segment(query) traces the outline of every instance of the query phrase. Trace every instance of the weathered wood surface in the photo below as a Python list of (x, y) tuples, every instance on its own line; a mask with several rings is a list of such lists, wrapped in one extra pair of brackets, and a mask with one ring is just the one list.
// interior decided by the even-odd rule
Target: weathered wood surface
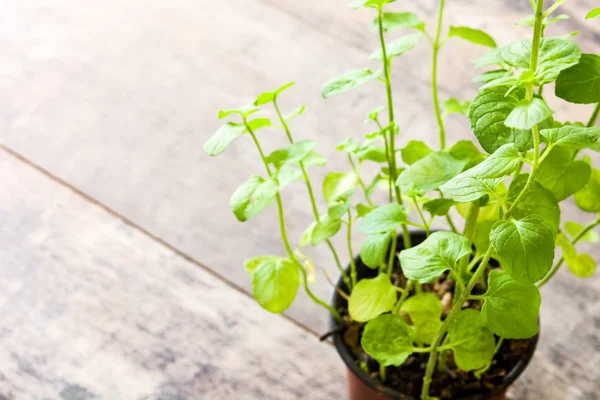
[(183, 399), (335, 399), (345, 390), (341, 364), (334, 349), (280, 316), (266, 313), (251, 299), (104, 210), (5, 152), (0, 150), (1, 189), (0, 194), (0, 364), (0, 398), (13, 400), (44, 399), (86, 400)]

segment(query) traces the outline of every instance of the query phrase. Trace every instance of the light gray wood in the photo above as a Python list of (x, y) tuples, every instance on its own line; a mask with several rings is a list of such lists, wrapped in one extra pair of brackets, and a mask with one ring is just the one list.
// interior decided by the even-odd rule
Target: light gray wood
[(281, 317), (264, 312), (254, 301), (117, 218), (4, 151), (0, 151), (0, 175), (3, 179), (0, 200), (0, 348), (0, 398), (20, 400), (39, 399), (103, 399), (120, 400), (149, 399), (330, 399), (339, 398), (345, 389), (341, 363), (333, 348)]

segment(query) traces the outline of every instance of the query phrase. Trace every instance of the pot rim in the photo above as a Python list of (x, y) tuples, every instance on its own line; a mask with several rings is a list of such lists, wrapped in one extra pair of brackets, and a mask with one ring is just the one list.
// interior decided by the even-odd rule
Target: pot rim
[[(402, 393), (390, 387), (383, 385), (378, 381), (360, 368), (355, 357), (344, 341), (343, 332), (335, 331), (332, 336), (334, 345), (340, 356), (348, 369), (366, 385), (375, 391), (379, 392), (394, 399), (406, 399), (408, 395)], [(497, 386), (498, 392), (491, 395), (497, 395), (504, 392), (524, 371), (533, 357), (539, 341), (539, 331), (538, 334), (532, 338), (533, 344), (529, 355), (527, 358), (519, 360), (511, 370), (505, 375), (501, 385)], [(341, 302), (347, 302), (341, 297), (336, 290), (333, 290), (331, 304), (334, 308)], [(338, 324), (332, 314), (329, 314), (329, 325), (332, 330), (338, 329)], [(420, 237), (424, 239), (426, 236), (424, 231), (418, 230), (410, 232), (411, 238)], [(336, 284), (336, 288), (340, 288), (347, 289), (341, 275)], [(355, 256), (355, 262), (358, 267), (363, 265), (359, 255)], [(399, 241), (398, 251), (402, 250), (402, 242)], [(344, 270), (349, 273), (350, 264)], [(455, 400), (465, 399), (463, 396), (455, 398)]]

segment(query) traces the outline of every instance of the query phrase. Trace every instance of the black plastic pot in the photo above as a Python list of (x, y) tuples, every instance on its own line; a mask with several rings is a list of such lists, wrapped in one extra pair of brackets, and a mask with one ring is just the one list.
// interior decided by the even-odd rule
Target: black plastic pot
[[(411, 396), (401, 393), (394, 389), (385, 386), (360, 368), (352, 351), (345, 343), (343, 338), (344, 332), (337, 331), (338, 323), (331, 315), (330, 327), (337, 332), (333, 335), (333, 341), (336, 348), (347, 368), (349, 400), (382, 400), (386, 399), (407, 400), (418, 400)], [(466, 390), (453, 398), (455, 400), (504, 400), (506, 390), (523, 372), (533, 356), (539, 335), (531, 339), (533, 344), (528, 347), (528, 353), (503, 377), (501, 382), (492, 389), (481, 391)], [(366, 267), (357, 255), (356, 262), (358, 280), (377, 276), (378, 271)], [(332, 305), (336, 310), (347, 310), (347, 301), (334, 290)], [(411, 237), (413, 246), (423, 242), (427, 236), (424, 231), (413, 231)], [(345, 291), (349, 291), (341, 276), (336, 286)], [(402, 237), (398, 238), (398, 252), (403, 249)]]

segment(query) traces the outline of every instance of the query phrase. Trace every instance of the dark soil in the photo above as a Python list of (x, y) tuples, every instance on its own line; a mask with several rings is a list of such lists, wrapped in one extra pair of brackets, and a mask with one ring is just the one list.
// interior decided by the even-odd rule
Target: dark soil
[[(505, 340), (495, 357), (490, 368), (483, 375), (481, 379), (477, 379), (473, 372), (465, 372), (458, 369), (454, 361), (451, 350), (441, 354), (444, 362), (438, 362), (438, 368), (434, 374), (430, 394), (445, 399), (464, 399), (473, 400), (484, 399), (493, 394), (498, 395), (498, 389), (506, 386), (507, 375), (516, 367), (519, 362), (527, 362), (535, 347), (537, 338), (522, 340)], [(404, 364), (399, 367), (386, 367), (387, 378), (384, 385), (402, 394), (402, 400), (419, 399), (426, 366), (429, 354), (425, 353), (411, 355)], [(355, 357), (357, 364), (374, 378), (379, 380), (379, 364), (364, 351), (360, 345), (360, 341), (364, 325), (356, 322), (351, 322), (346, 309), (341, 309), (342, 314), (347, 323), (343, 333), (344, 342), (351, 350)], [(437, 293), (444, 305), (444, 319), (452, 307), (452, 298), (455, 281), (447, 280), (445, 275), (432, 284), (423, 285), (423, 291)], [(393, 275), (393, 282), (404, 288), (406, 280), (401, 274), (398, 264)], [(464, 303), (463, 308), (471, 308), (480, 309), (480, 304), (476, 300)], [(482, 287), (475, 287), (473, 294), (482, 294), (484, 291)], [(402, 316), (410, 323), (410, 318), (406, 315)]]

